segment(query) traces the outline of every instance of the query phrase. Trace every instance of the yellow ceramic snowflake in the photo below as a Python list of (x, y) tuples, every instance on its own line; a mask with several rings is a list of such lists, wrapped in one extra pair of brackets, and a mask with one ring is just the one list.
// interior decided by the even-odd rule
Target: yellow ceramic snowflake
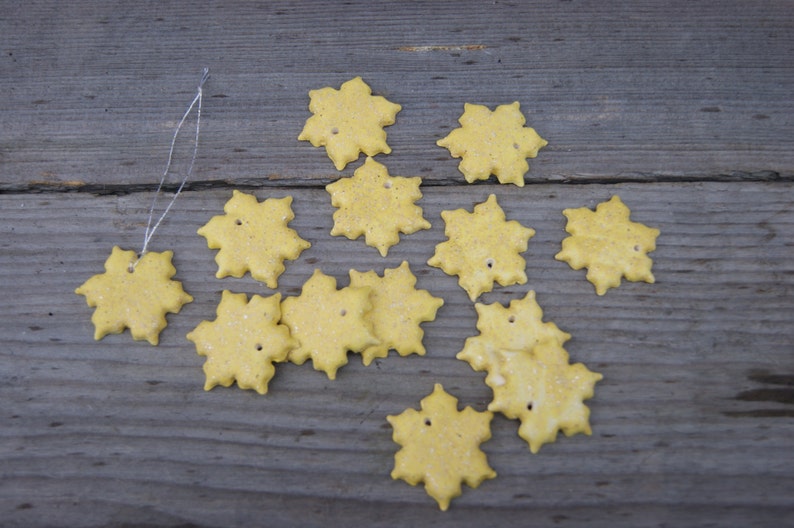
[(364, 364), (368, 365), (376, 358), (387, 357), (389, 349), (395, 349), (401, 357), (414, 353), (424, 356), (425, 350), (422, 341), (424, 334), (420, 323), (434, 320), (438, 309), (444, 304), (443, 299), (435, 297), (425, 290), (415, 289), (416, 278), (411, 271), (408, 262), (404, 261), (398, 268), (385, 270), (382, 279), (373, 270), (365, 273), (350, 270), (350, 286), (355, 287), (370, 287), (372, 292), (370, 298), (373, 308), (366, 317), (372, 322), (375, 336), (380, 340), (379, 344), (369, 346), (361, 352)]
[(216, 274), (217, 279), (230, 276), (239, 278), (249, 271), (254, 279), (263, 282), (270, 288), (276, 288), (278, 278), (285, 268), (283, 263), (285, 259), (295, 260), (303, 250), (310, 247), (310, 243), (302, 239), (288, 224), (294, 217), (291, 207), (292, 197), (288, 196), (280, 199), (268, 199), (260, 203), (254, 196), (235, 190), (232, 197), (224, 206), (225, 214), (213, 217), (209, 222), (198, 230), (198, 235), (205, 236), (209, 249), (220, 249), (215, 258), (219, 268)]
[(529, 291), (524, 298), (511, 300), (508, 308), (499, 303), (488, 304), (476, 303), (475, 308), (478, 315), (477, 328), (481, 334), (467, 338), (463, 349), (456, 355), (458, 359), (466, 361), (477, 371), (488, 371), (487, 382), (499, 383), (503, 382), (501, 353), (530, 350), (543, 341), (551, 340), (561, 345), (571, 338), (569, 334), (561, 330), (552, 322), (542, 322), (543, 312), (536, 300), (534, 291)]
[(207, 358), (203, 366), (206, 378), (204, 389), (209, 390), (218, 385), (229, 387), (236, 381), (239, 388), (256, 390), (260, 394), (267, 394), (268, 383), (275, 373), (274, 362), (286, 361), (288, 353), (297, 343), (290, 335), (288, 327), (279, 323), (281, 316), (280, 305), (281, 297), (278, 293), (268, 297), (253, 295), (249, 301), (244, 293), (236, 294), (224, 289), (217, 311), (217, 318), (213, 321), (203, 321), (191, 332), (187, 334), (187, 339), (194, 343), (198, 354)]
[(562, 212), (568, 219), (566, 230), (570, 235), (562, 241), (562, 250), (554, 257), (558, 260), (565, 261), (575, 270), (588, 268), (587, 279), (594, 284), (598, 295), (604, 295), (609, 288), (620, 286), (621, 276), (633, 282), (642, 281), (653, 283), (655, 279), (651, 271), (653, 261), (645, 254), (655, 249), (655, 241), (661, 231), (629, 220), (630, 211), (617, 196), (613, 196), (609, 201), (598, 204), (594, 212), (586, 207), (574, 209), (566, 209)]
[(424, 481), (426, 492), (436, 500), (441, 510), (446, 511), (451, 500), (462, 493), (461, 482), (473, 488), (478, 487), (484, 480), (494, 478), (497, 474), (488, 464), (487, 458), (479, 445), (491, 438), (490, 424), (492, 417), (492, 412), (478, 412), (469, 407), (459, 412), (457, 406), (458, 400), (444, 391), (440, 384), (436, 384), (433, 393), (421, 400), (421, 411), (408, 409), (398, 415), (386, 417), (393, 428), (393, 441), (403, 447), (395, 454), (395, 466), (391, 474), (393, 479), (402, 479), (414, 486)]
[(298, 139), (310, 141), (314, 147), (325, 146), (328, 156), (333, 162), (337, 170), (341, 170), (350, 162), (356, 160), (361, 152), (368, 156), (374, 156), (380, 153), (388, 154), (392, 151), (386, 142), (386, 133), (382, 128), (394, 123), (401, 106), (390, 102), (382, 96), (372, 96), (370, 87), (359, 77), (355, 78), (342, 84), (339, 90), (327, 87), (309, 92), (310, 100), (309, 109), (313, 114), (307, 121)]
[(503, 378), (497, 381), (490, 380), (489, 385), (493, 389), (494, 399), (487, 409), (497, 412), (501, 412), (510, 419), (520, 419), (519, 436), (528, 442), (531, 451), (536, 454), (543, 444), (555, 441), (560, 429), (567, 437), (578, 433), (591, 434), (588, 408), (582, 401), (593, 396), (595, 383), (602, 379), (601, 374), (591, 372), (581, 363), (570, 365), (568, 354), (555, 339), (544, 342), (527, 351), (501, 352)]
[(364, 235), (367, 245), (377, 248), (381, 255), (385, 257), (389, 248), (399, 242), (399, 233), (411, 234), (422, 229), (430, 229), (430, 223), (424, 219), (422, 209), (413, 203), (422, 197), (419, 187), (422, 178), (390, 176), (385, 166), (368, 157), (363, 165), (357, 169), (352, 177), (343, 178), (326, 186), (326, 190), (331, 194), (332, 205), (339, 209), (332, 215), (335, 223), (330, 235), (343, 235), (352, 240)]
[(517, 101), (509, 105), (500, 105), (492, 112), (485, 106), (465, 103), (463, 115), (459, 119), (461, 127), (454, 130), (446, 137), (438, 141), (437, 145), (447, 148), (454, 158), (463, 158), (458, 167), (468, 183), (488, 179), (493, 173), (501, 184), (512, 183), (520, 187), (524, 186), (524, 175), (530, 168), (525, 158), (535, 158), (539, 150), (548, 143), (532, 129), (524, 126), (526, 121)]
[(160, 332), (167, 326), (166, 313), (178, 313), (183, 305), (192, 301), (192, 297), (183, 290), (181, 282), (170, 280), (176, 272), (172, 262), (173, 251), (147, 252), (139, 261), (135, 251), (124, 251), (116, 245), (105, 263), (105, 273), (92, 276), (74, 292), (85, 296), (88, 305), (96, 308), (91, 318), (95, 328), (94, 338), (100, 341), (105, 335), (121, 333), (128, 327), (134, 340), (146, 340), (153, 345), (158, 345)]
[(372, 308), (369, 298), (371, 290), (369, 287), (347, 287), (337, 290), (335, 278), (323, 274), (320, 270), (315, 270), (314, 274), (304, 285), (300, 296), (287, 298), (282, 301), (282, 322), (288, 326), (292, 335), (298, 342), (298, 347), (289, 352), (288, 360), (299, 365), (311, 358), (315, 369), (326, 372), (330, 380), (335, 379), (337, 370), (348, 362), (347, 351), (360, 352), (377, 343), (377, 339), (373, 334), (372, 324), (365, 316)]
[(486, 202), (476, 205), (472, 214), (462, 209), (440, 213), (446, 224), (445, 231), (448, 241), (438, 244), (435, 249), (435, 255), (428, 260), (429, 265), (440, 268), (449, 275), (458, 275), (460, 286), (467, 291), (471, 300), (476, 300), (481, 293), (492, 291), (494, 280), (503, 286), (526, 283), (527, 279), (525, 272), (526, 263), (519, 253), (526, 251), (529, 239), (536, 233), (533, 229), (524, 227), (516, 221), (506, 221), (504, 212), (498, 204), (495, 195), (491, 194)]

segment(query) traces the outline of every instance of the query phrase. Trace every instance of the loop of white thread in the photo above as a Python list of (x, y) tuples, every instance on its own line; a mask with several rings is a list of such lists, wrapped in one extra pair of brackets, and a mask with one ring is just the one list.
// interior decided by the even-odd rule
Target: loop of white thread
[[(156, 191), (150, 208), (143, 246), (138, 258), (132, 267), (134, 268), (147, 251), (148, 245), (155, 232), (175, 202), (191, 175), (196, 160), (198, 148), (203, 91), (203, 86), (209, 76), (209, 69), (205, 67), (195, 96), (177, 126), (172, 139), (166, 166)], [(171, 200), (153, 226), (152, 225), (155, 208), (163, 186), (171, 165), (177, 137), (185, 121), (196, 104), (197, 108), (196, 126), (193, 152), (191, 161), (187, 171)]]

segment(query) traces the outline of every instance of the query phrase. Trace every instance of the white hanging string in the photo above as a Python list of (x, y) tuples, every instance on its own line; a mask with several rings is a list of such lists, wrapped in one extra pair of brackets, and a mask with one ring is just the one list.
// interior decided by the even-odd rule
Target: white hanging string
[[(147, 251), (149, 243), (158, 227), (169, 212), (191, 175), (197, 156), (203, 93), (203, 86), (209, 76), (209, 69), (205, 67), (195, 96), (177, 126), (172, 139), (166, 166), (154, 196), (150, 209), (142, 249), (136, 261), (132, 266), (134, 268)], [(191, 112), (197, 104), (196, 123), (194, 145), (191, 161), (187, 171), (182, 179), (178, 188), (163, 212), (152, 226), (154, 213), (159, 196), (171, 166), (176, 141), (181, 128)]]

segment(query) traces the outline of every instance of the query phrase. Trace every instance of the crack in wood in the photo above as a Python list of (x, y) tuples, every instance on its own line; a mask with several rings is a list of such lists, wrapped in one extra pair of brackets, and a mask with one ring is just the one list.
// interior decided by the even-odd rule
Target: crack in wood
[[(756, 172), (739, 172), (699, 176), (651, 175), (638, 174), (634, 175), (601, 176), (559, 175), (541, 179), (531, 178), (525, 180), (526, 186), (555, 184), (572, 185), (610, 185), (630, 183), (647, 184), (671, 183), (794, 183), (794, 175), (784, 175), (774, 171), (760, 171)], [(0, 194), (55, 194), (70, 193), (89, 194), (99, 196), (121, 196), (143, 192), (154, 192), (157, 188), (157, 184), (109, 184), (85, 183), (80, 185), (70, 182), (59, 182), (0, 183)], [(232, 180), (209, 180), (186, 182), (183, 192), (223, 189), (245, 189), (252, 190), (266, 188), (322, 189), (329, 183), (335, 181), (339, 177), (281, 178), (276, 174), (258, 179)], [(442, 187), (458, 185), (493, 185), (494, 179), (468, 184), (464, 184), (462, 179), (437, 179), (425, 178), (422, 183), (422, 187)], [(164, 193), (174, 193), (177, 189), (179, 184), (167, 184), (162, 187)]]
[(446, 51), (477, 51), (486, 49), (486, 45), (427, 45), (423, 46), (402, 46), (397, 48), (398, 51), (409, 52), (423, 52)]

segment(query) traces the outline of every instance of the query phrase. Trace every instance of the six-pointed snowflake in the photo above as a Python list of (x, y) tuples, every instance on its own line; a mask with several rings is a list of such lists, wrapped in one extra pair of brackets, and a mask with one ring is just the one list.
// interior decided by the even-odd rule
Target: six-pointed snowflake
[(436, 246), (435, 253), (428, 261), (429, 265), (441, 268), (446, 274), (459, 276), (459, 285), (468, 292), (471, 301), (476, 300), (481, 294), (492, 290), (494, 280), (503, 286), (526, 283), (527, 279), (525, 272), (526, 262), (520, 254), (527, 250), (528, 241), (536, 233), (533, 229), (525, 227), (515, 220), (507, 221), (504, 212), (497, 202), (495, 195), (491, 194), (486, 202), (477, 204), (472, 213), (462, 209), (441, 212), (446, 225), (444, 231), (449, 240)]
[(267, 297), (253, 295), (249, 301), (244, 293), (236, 294), (224, 289), (221, 301), (217, 308), (217, 318), (213, 321), (202, 321), (186, 338), (195, 343), (198, 354), (207, 358), (203, 367), (206, 377), (205, 390), (209, 390), (218, 385), (229, 387), (235, 380), (240, 389), (254, 389), (260, 394), (267, 393), (268, 383), (275, 373), (274, 362), (285, 362), (289, 351), (296, 346), (296, 340), (290, 336), (289, 327), (279, 323), (281, 317), (280, 304), (282, 295), (278, 294)]
[(334, 164), (337, 170), (342, 170), (350, 162), (356, 160), (361, 152), (368, 156), (374, 156), (380, 153), (388, 154), (392, 151), (386, 142), (386, 133), (382, 128), (394, 123), (401, 106), (391, 102), (381, 96), (372, 96), (370, 87), (358, 76), (341, 85), (339, 90), (329, 87), (309, 91), (310, 101), (309, 109), (313, 114), (307, 121), (298, 139), (310, 141), (314, 147), (325, 146), (327, 154)]
[(620, 286), (621, 276), (630, 281), (643, 281), (654, 284), (655, 278), (651, 272), (652, 260), (646, 255), (655, 249), (655, 241), (661, 231), (630, 220), (630, 211), (616, 194), (609, 201), (598, 204), (595, 212), (587, 208), (566, 209), (562, 212), (568, 219), (566, 230), (570, 235), (562, 241), (562, 250), (554, 257), (558, 260), (565, 261), (575, 270), (588, 268), (587, 279), (594, 284), (598, 295), (604, 295), (609, 288)]
[(387, 420), (393, 426), (393, 440), (402, 447), (395, 455), (395, 465), (391, 475), (393, 479), (402, 479), (414, 486), (424, 481), (426, 492), (435, 499), (442, 511), (447, 510), (450, 501), (462, 493), (461, 482), (473, 488), (478, 487), (484, 480), (494, 478), (497, 474), (489, 465), (485, 454), (479, 446), (491, 437), (490, 425), (492, 412), (479, 412), (467, 406), (463, 411), (457, 411), (458, 400), (446, 392), (440, 384), (436, 384), (433, 393), (421, 400), (421, 412), (410, 408), (395, 416), (388, 416)]
[(424, 333), (419, 323), (434, 320), (438, 309), (444, 304), (443, 299), (432, 296), (428, 291), (415, 289), (416, 278), (411, 271), (407, 261), (403, 261), (398, 268), (385, 270), (383, 277), (379, 277), (373, 270), (365, 273), (350, 270), (350, 285), (354, 287), (371, 287), (372, 310), (366, 316), (372, 323), (375, 336), (379, 339), (379, 343), (368, 347), (361, 352), (364, 364), (368, 365), (376, 358), (386, 357), (390, 349), (396, 350), (400, 356), (406, 356), (413, 353), (424, 356), (425, 350), (422, 341)]
[(526, 121), (517, 101), (509, 105), (500, 105), (492, 112), (486, 106), (466, 103), (463, 114), (459, 119), (461, 127), (454, 130), (446, 137), (438, 141), (437, 145), (447, 148), (453, 158), (463, 158), (458, 167), (468, 183), (488, 179), (493, 173), (501, 184), (512, 183), (520, 187), (524, 186), (524, 175), (530, 168), (525, 158), (535, 158), (540, 148), (547, 146), (547, 141), (539, 136), (534, 129), (524, 126)]
[(456, 357), (469, 363), (475, 371), (488, 371), (488, 380), (498, 384), (503, 380), (501, 354), (503, 352), (530, 350), (543, 341), (552, 340), (562, 345), (570, 338), (569, 334), (560, 330), (554, 322), (543, 322), (543, 312), (536, 300), (534, 291), (529, 291), (524, 298), (512, 300), (507, 308), (499, 303), (488, 304), (476, 303), (475, 308), (478, 315), (476, 326), (481, 334), (467, 338), (463, 348)]
[(385, 257), (389, 248), (399, 242), (399, 233), (408, 234), (431, 227), (429, 222), (424, 219), (422, 209), (414, 203), (422, 197), (419, 187), (422, 178), (390, 176), (385, 166), (368, 157), (363, 165), (357, 169), (352, 177), (342, 178), (326, 186), (326, 190), (330, 193), (333, 206), (339, 208), (333, 213), (334, 225), (330, 235), (343, 235), (352, 240), (364, 235), (366, 244), (377, 248), (381, 255)]
[(241, 278), (248, 270), (254, 279), (263, 282), (270, 288), (276, 288), (278, 278), (285, 269), (283, 262), (287, 259), (292, 260), (296, 259), (304, 249), (310, 248), (310, 243), (302, 239), (288, 224), (295, 216), (291, 208), (292, 197), (288, 196), (280, 199), (267, 199), (263, 202), (258, 202), (255, 196), (235, 190), (232, 197), (224, 206), (224, 215), (215, 216), (206, 224), (198, 230), (198, 234), (205, 237), (209, 248), (219, 250), (215, 258), (219, 268), (216, 277), (221, 278), (228, 276)]
[(567, 437), (578, 433), (591, 434), (589, 419), (589, 410), (582, 401), (593, 396), (595, 383), (602, 379), (602, 375), (590, 371), (581, 363), (570, 365), (568, 354), (557, 340), (552, 339), (539, 344), (530, 350), (504, 351), (500, 354), (501, 374), (497, 379), (493, 377), (485, 381), (493, 389), (494, 397), (488, 410), (501, 412), (510, 419), (520, 419), (519, 435), (529, 444), (531, 452), (536, 453), (543, 444), (555, 441), (558, 431), (562, 430)]
[(146, 340), (153, 345), (158, 345), (160, 332), (167, 326), (166, 313), (178, 313), (184, 304), (192, 302), (193, 298), (183, 290), (181, 282), (169, 280), (177, 273), (171, 261), (174, 252), (148, 252), (139, 259), (135, 251), (126, 251), (115, 245), (105, 264), (105, 272), (92, 277), (74, 291), (78, 294), (84, 295), (89, 306), (96, 307), (91, 319), (95, 327), (95, 340), (102, 339), (105, 335), (121, 333), (128, 327), (134, 340)]
[(347, 351), (359, 352), (379, 342), (373, 334), (372, 323), (364, 316), (373, 308), (369, 299), (371, 289), (367, 287), (347, 287), (337, 290), (335, 279), (316, 269), (311, 278), (304, 284), (300, 295), (296, 297), (287, 297), (282, 302), (282, 322), (289, 327), (292, 335), (298, 341), (298, 346), (289, 353), (288, 360), (299, 365), (311, 358), (315, 369), (325, 372), (331, 380), (335, 379), (337, 370), (348, 362)]

